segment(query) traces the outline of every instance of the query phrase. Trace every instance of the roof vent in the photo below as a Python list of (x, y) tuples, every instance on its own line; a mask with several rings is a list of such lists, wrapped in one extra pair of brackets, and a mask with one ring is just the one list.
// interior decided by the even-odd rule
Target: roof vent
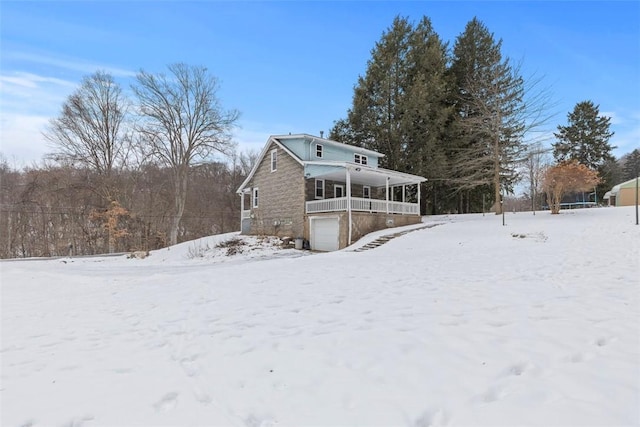
[(324, 131), (321, 130), (320, 133), (320, 138), (323, 138)]

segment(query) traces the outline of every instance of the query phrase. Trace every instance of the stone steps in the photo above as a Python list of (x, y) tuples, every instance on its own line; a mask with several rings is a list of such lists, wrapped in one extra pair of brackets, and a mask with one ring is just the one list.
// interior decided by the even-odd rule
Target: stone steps
[(402, 236), (411, 232), (424, 229), (436, 227), (442, 223), (435, 223), (412, 229), (387, 235), (384, 235), (367, 244), (363, 246), (353, 250), (353, 252), (362, 252), (368, 250), (374, 249), (380, 246), (397, 237)]

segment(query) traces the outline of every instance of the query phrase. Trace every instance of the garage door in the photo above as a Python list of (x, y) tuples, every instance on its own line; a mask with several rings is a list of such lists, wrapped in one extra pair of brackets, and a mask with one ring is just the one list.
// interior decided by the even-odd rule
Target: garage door
[(339, 246), (339, 218), (312, 218), (311, 221), (310, 245), (312, 250), (325, 251), (331, 251), (338, 250)]

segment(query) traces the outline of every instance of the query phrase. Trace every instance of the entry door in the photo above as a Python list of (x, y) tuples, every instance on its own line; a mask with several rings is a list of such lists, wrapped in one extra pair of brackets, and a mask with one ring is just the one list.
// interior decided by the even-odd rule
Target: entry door
[(339, 218), (312, 218), (310, 226), (310, 245), (312, 250), (325, 251), (334, 251), (339, 249)]

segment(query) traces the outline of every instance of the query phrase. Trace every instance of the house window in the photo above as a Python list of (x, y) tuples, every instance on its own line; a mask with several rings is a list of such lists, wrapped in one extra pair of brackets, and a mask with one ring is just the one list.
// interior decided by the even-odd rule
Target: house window
[(371, 196), (371, 191), (370, 186), (363, 186), (363, 198), (370, 198)]
[(320, 144), (316, 144), (316, 157), (318, 158), (322, 158), (323, 156), (323, 146)]
[(320, 179), (316, 179), (315, 182), (315, 198), (318, 199), (323, 199), (324, 197), (324, 180)]
[(271, 172), (273, 172), (277, 170), (277, 149), (275, 149), (271, 151)]
[(335, 185), (334, 188), (334, 197), (337, 198), (345, 197), (344, 185)]
[(367, 156), (356, 153), (354, 155), (354, 162), (358, 164), (367, 165), (368, 161)]
[(256, 187), (257, 188), (253, 188), (253, 206), (254, 208), (258, 208), (258, 188)]

